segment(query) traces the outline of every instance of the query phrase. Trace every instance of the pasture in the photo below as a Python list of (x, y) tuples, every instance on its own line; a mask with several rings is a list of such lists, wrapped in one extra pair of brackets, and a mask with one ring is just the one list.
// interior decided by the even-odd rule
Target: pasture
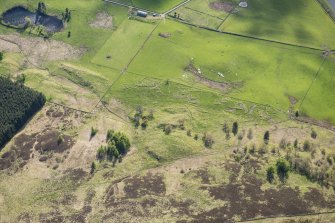
[[(324, 49), (331, 49), (335, 47), (334, 34), (334, 23), (317, 1), (313, 0), (303, 1), (293, 1), (285, 0), (280, 2), (273, 0), (265, 2), (256, 0), (248, 1), (248, 8), (243, 8), (238, 6), (236, 1), (228, 1), (224, 4), (213, 1), (200, 1), (194, 0), (175, 11), (180, 14), (180, 18), (190, 23), (201, 26), (228, 32), (270, 40), (298, 45)], [(217, 3), (216, 8), (212, 3)], [(174, 15), (173, 11), (170, 15)]]

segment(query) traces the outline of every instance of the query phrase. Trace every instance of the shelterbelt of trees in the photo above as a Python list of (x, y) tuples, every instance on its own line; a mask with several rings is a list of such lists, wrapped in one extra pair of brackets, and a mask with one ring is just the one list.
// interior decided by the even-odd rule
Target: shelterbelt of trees
[(15, 134), (19, 129), (23, 127), (28, 120), (45, 104), (45, 99), (44, 95), (29, 88), (19, 83), (14, 82), (7, 78), (0, 77), (0, 150)]

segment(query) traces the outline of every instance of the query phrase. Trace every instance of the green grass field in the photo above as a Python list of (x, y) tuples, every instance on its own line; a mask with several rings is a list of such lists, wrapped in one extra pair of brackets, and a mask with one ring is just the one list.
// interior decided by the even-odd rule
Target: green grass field
[[(117, 69), (121, 70), (130, 62), (132, 58), (141, 47), (141, 46), (154, 28), (154, 24), (145, 23), (134, 20), (126, 20), (118, 30), (108, 39), (104, 45), (95, 56), (92, 60), (93, 63), (108, 67)], [(123, 37), (127, 36), (127, 38)]]
[(303, 0), (292, 1), (288, 0), (281, 1), (271, 0), (266, 2), (259, 0), (253, 0), (248, 2), (248, 8), (239, 8), (239, 13), (231, 15), (221, 27), (221, 30), (236, 33), (258, 37), (273, 40), (290, 43), (294, 44), (319, 48), (335, 48), (334, 31), (335, 24), (324, 12), (320, 5), (316, 1), (312, 0), (305, 1)]
[[(167, 22), (160, 25), (142, 51), (129, 68), (129, 71), (146, 76), (164, 79), (172, 79), (181, 83), (190, 84), (184, 69), (193, 57), (195, 66), (201, 68), (204, 75), (210, 79), (220, 82), (237, 83), (241, 83), (242, 87), (232, 91), (230, 95), (237, 98), (270, 105), (281, 110), (286, 111), (290, 104), (288, 96), (292, 96), (299, 100), (302, 99), (314, 77), (322, 61), (321, 53), (317, 51), (300, 49), (293, 47), (285, 47), (275, 44), (263, 43), (262, 41), (252, 40), (247, 41), (243, 38), (206, 32), (201, 30), (192, 28), (172, 22)], [(172, 37), (168, 39), (157, 37), (160, 32), (172, 33)], [(145, 66), (145, 61), (152, 61), (160, 66)], [(222, 73), (224, 77), (219, 76), (218, 72)], [(159, 54), (155, 53), (160, 48)], [(329, 66), (334, 66), (332, 61)], [(203, 50), (203, 46), (206, 46), (206, 50)], [(326, 90), (332, 91), (330, 87)]]
[(328, 121), (335, 124), (335, 116), (333, 112), (335, 107), (334, 96), (335, 98), (335, 91), (331, 89), (333, 89), (335, 82), (335, 66), (334, 57), (330, 57), (332, 58), (327, 59), (325, 63), (321, 69), (319, 74), (317, 78), (311, 85), (311, 87), (307, 94), (305, 99), (301, 105), (301, 110), (309, 116), (316, 118), (316, 119)]

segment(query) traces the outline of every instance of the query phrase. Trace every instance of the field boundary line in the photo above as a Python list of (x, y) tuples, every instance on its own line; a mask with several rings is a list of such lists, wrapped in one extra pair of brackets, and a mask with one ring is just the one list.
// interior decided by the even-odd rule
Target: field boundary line
[(233, 12), (237, 9), (238, 5), (237, 3), (233, 10), (231, 10), (228, 14), (219, 25), (217, 28), (218, 31), (220, 28), (225, 22), (233, 13), (231, 12)]
[(103, 0), (104, 2), (113, 4), (125, 7), (131, 8), (135, 8), (135, 9), (139, 10), (153, 14), (155, 13), (160, 14), (157, 12), (153, 11), (142, 8), (136, 7), (135, 5), (131, 5), (124, 3), (119, 2), (111, 0)]
[(187, 21), (181, 19), (177, 19), (170, 15), (169, 14), (169, 18), (175, 21), (186, 24), (187, 25), (192, 26), (197, 28), (206, 30), (219, 33), (221, 34), (225, 34), (238, 37), (252, 39), (266, 42), (275, 43), (282, 45), (293, 46), (293, 47), (309, 49), (310, 50), (323, 51), (323, 49), (313, 47), (309, 46), (300, 45), (296, 44), (283, 42), (275, 40), (264, 39), (264, 38), (250, 36), (242, 34), (235, 33), (231, 32), (223, 31), (218, 30), (207, 27), (202, 26), (187, 22)]
[(181, 3), (169, 10), (162, 14), (164, 15), (169, 14), (169, 13), (174, 11), (190, 2), (191, 1), (193, 0), (187, 0)]
[(305, 94), (302, 99), (300, 104), (298, 110), (300, 110), (302, 106), (304, 101), (311, 89), (313, 85), (317, 79), (320, 74), (322, 68), (326, 61), (326, 58), (328, 57), (324, 57), (315, 75), (313, 80), (312, 81), (312, 82), (308, 88)]
[[(321, 4), (320, 0), (315, 0), (316, 4), (319, 5), (319, 8), (320, 6), (322, 10), (327, 16), (328, 17), (332, 20), (335, 25), (335, 18), (329, 13), (327, 11), (324, 7), (322, 3)], [(334, 10), (331, 9), (333, 12), (335, 9)]]
[(152, 34), (157, 28), (159, 26), (160, 22), (158, 22), (158, 23), (152, 30), (148, 35), (147, 37), (142, 44), (135, 54), (128, 63), (120, 72), (120, 73), (116, 79), (114, 81), (108, 88), (104, 94), (103, 94), (99, 100), (99, 102), (93, 108), (91, 112), (93, 113), (93, 112), (98, 106), (102, 101), (103, 99), (111, 89), (119, 80), (127, 71), (129, 66), (140, 52), (144, 47), (144, 46), (150, 38)]
[(75, 111), (77, 111), (87, 114), (94, 114), (91, 112), (86, 111), (79, 109), (73, 108), (63, 104), (50, 101), (46, 101), (47, 104), (51, 104), (64, 107), (65, 108)]
[(201, 14), (207, 15), (207, 16), (215, 18), (220, 20), (224, 20), (224, 18), (219, 18), (221, 17), (216, 16), (203, 12), (199, 10), (198, 10), (185, 6), (184, 8), (192, 11), (197, 12)]

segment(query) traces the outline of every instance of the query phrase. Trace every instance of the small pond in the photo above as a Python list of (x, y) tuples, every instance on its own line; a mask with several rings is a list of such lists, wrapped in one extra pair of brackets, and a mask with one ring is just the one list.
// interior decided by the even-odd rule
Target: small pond
[(10, 9), (3, 13), (2, 18), (2, 22), (6, 25), (8, 25), (19, 28), (23, 28), (27, 23), (29, 18), (32, 23), (36, 25), (40, 25), (44, 26), (47, 30), (48, 31), (53, 32), (57, 32), (61, 30), (64, 26), (63, 21), (55, 16), (52, 16), (41, 13), (37, 13), (37, 12), (34, 13), (25, 8), (21, 6), (17, 6), (15, 7)]

